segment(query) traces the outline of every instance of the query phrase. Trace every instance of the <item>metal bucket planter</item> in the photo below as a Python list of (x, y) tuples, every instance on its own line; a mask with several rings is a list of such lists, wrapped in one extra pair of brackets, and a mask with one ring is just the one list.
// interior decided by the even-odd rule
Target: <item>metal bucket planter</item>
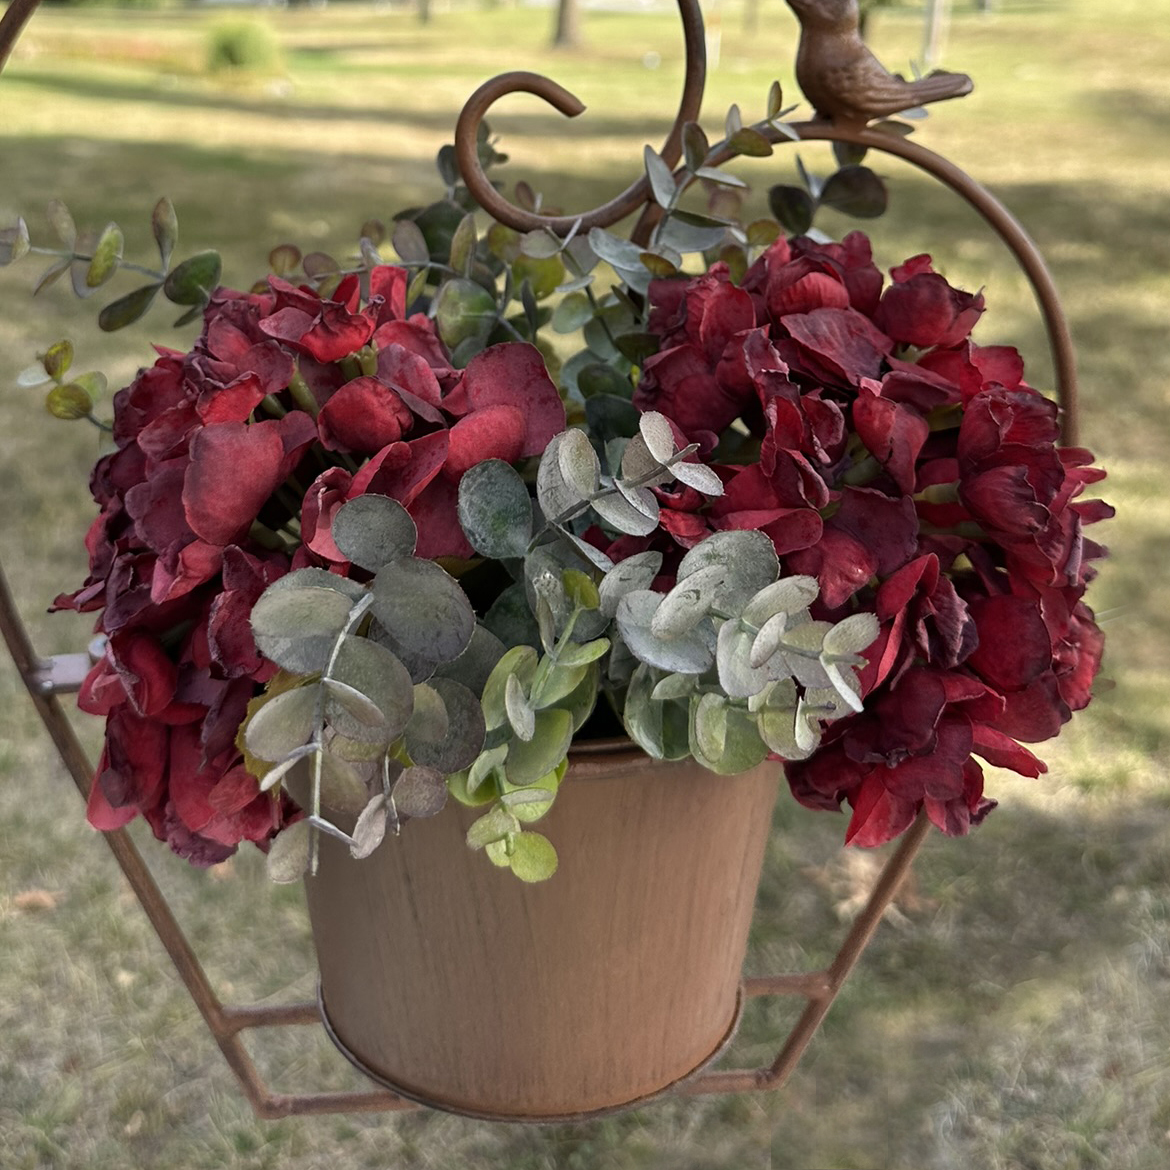
[(319, 873), (305, 882), (319, 960), (321, 1015), (340, 1050), (370, 1077), (411, 1099), (446, 1110), (493, 1119), (546, 1120), (586, 1116), (630, 1105), (663, 1092), (709, 1064), (729, 1042), (740, 1014), (741, 970), (780, 771), (774, 762), (737, 777), (717, 777), (694, 763), (658, 764), (621, 742), (574, 753), (566, 782), (541, 827), (558, 845), (561, 866), (551, 880), (529, 886), (468, 849), (463, 836), (474, 815), (458, 808), (416, 823), (359, 862), (335, 839), (322, 839)]

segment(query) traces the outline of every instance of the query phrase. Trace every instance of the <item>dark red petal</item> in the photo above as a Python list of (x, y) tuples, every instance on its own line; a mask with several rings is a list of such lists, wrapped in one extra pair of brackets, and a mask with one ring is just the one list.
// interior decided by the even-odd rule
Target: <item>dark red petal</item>
[(318, 418), (318, 428), (323, 446), (329, 450), (341, 450), (361, 454), (373, 454), (402, 437), (413, 425), (413, 416), (398, 394), (376, 377), (363, 376), (344, 384), (329, 399), (321, 409)]
[(458, 421), (449, 433), (449, 450), (442, 474), (456, 485), (470, 467), (489, 459), (498, 459), (511, 463), (519, 459), (523, 452), (527, 422), (525, 413), (517, 407), (509, 405), (497, 405), (476, 410)]
[(895, 838), (912, 824), (918, 811), (917, 804), (897, 798), (886, 789), (880, 778), (881, 769), (874, 769), (867, 777), (856, 794), (850, 797), (853, 813), (845, 838), (845, 844), (866, 847), (877, 847)]
[(541, 454), (554, 436), (565, 429), (565, 411), (557, 388), (550, 378), (540, 351), (534, 346), (524, 343), (503, 343), (489, 348), (472, 358), (465, 370), (462, 384), (471, 412), (494, 406), (510, 406), (524, 412), (526, 425), (520, 454), (524, 456)]

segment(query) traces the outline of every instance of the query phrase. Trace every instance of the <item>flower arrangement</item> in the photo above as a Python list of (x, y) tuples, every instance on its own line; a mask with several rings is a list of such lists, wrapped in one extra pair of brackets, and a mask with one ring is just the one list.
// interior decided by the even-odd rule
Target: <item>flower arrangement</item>
[[(773, 758), (801, 804), (852, 811), (846, 842), (872, 847), (898, 836), (923, 809), (942, 832), (961, 836), (991, 811), (979, 759), (1035, 777), (1045, 766), (1024, 744), (1049, 739), (1089, 699), (1103, 639), (1082, 597), (1102, 549), (1081, 532), (1111, 509), (1080, 494), (1102, 476), (1087, 450), (1058, 448), (1057, 407), (1027, 384), (1017, 352), (971, 341), (984, 298), (954, 289), (923, 254), (881, 274), (860, 231), (834, 243), (810, 227), (818, 203), (873, 215), (885, 203), (880, 181), (852, 155), (831, 179), (771, 191), (774, 220), (738, 223), (736, 181), (692, 124), (680, 173), (646, 151), (658, 221), (644, 246), (598, 229), (566, 236), (480, 225), (446, 148), (439, 160), (447, 197), (398, 217), (389, 236), (401, 263), (383, 262), (383, 225), (367, 223), (354, 264), (278, 247), (271, 276), (246, 293), (219, 287), (219, 257), (204, 252), (170, 269), (178, 225), (166, 200), (152, 219), (163, 270), (101, 312), (105, 329), (136, 319), (161, 294), (204, 320), (190, 352), (167, 350), (114, 398), (111, 444), (91, 477), (100, 513), (86, 537), (91, 575), (55, 606), (95, 613), (105, 647), (80, 692), (81, 709), (106, 718), (106, 741), (88, 805), (91, 824), (109, 830), (143, 814), (157, 837), (197, 865), (216, 864), (247, 839), (267, 850), (273, 878), (293, 881), (314, 864), (317, 832), (340, 836), (362, 857), (411, 819), (439, 814), (448, 799), (480, 808), (467, 842), (529, 882), (555, 872), (556, 844), (532, 827), (552, 806), (577, 738), (624, 734), (655, 759), (694, 758), (715, 773), (738, 773)], [(83, 240), (59, 203), (50, 212), (65, 245), (45, 279), (71, 272), (79, 289), (102, 285), (123, 262), (119, 229)], [(51, 382), (48, 407), (62, 417), (92, 417), (99, 377), (70, 377), (72, 347), (52, 347), (28, 380)], [(0, 235), (0, 261), (33, 251), (24, 222)], [(736, 118), (728, 139), (747, 154), (769, 143)], [(682, 210), (683, 191), (706, 186), (715, 215)]]

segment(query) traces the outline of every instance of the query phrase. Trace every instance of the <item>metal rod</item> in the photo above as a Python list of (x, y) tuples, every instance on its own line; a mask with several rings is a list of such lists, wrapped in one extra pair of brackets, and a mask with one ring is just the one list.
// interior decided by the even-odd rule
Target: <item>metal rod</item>
[(0, 70), (2, 70), (8, 59), (23, 27), (38, 6), (41, 0), (11, 0), (4, 14), (0, 19)]
[[(498, 75), (479, 87), (462, 109), (457, 122), (455, 138), (456, 158), (465, 184), (480, 206), (494, 219), (523, 232), (545, 227), (562, 236), (579, 224), (581, 230), (612, 225), (651, 201), (650, 184), (645, 175), (602, 206), (578, 215), (546, 216), (517, 207), (502, 196), (492, 185), (478, 159), (478, 129), (492, 104), (510, 93), (525, 92), (539, 97), (567, 117), (577, 117), (585, 108), (578, 98), (544, 75), (519, 71)], [(699, 0), (677, 0), (683, 25), (686, 60), (683, 92), (675, 121), (659, 153), (672, 169), (681, 156), (683, 127), (687, 122), (697, 120), (701, 107), (706, 71), (706, 39)], [(633, 234), (635, 241), (648, 234), (649, 228), (640, 223)]]

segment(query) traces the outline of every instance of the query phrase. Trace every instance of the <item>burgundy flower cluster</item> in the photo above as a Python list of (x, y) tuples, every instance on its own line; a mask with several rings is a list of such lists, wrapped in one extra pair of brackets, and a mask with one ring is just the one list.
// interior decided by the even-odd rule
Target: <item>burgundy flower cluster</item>
[[(663, 529), (686, 548), (720, 529), (757, 528), (771, 537), (787, 573), (813, 574), (820, 583), (823, 616), (834, 620), (861, 609), (876, 613), (882, 626), (861, 677), (866, 711), (832, 724), (812, 758), (785, 766), (793, 794), (811, 808), (853, 808), (847, 841), (877, 845), (903, 832), (922, 808), (946, 834), (963, 834), (995, 805), (983, 796), (981, 760), (1035, 777), (1045, 765), (1019, 743), (1045, 740), (1088, 701), (1103, 638), (1081, 596), (1104, 549), (1083, 536), (1083, 525), (1113, 514), (1101, 500), (1081, 500), (1082, 489), (1103, 477), (1086, 449), (1058, 449), (1057, 408), (1023, 381), (1023, 364), (1013, 348), (976, 346), (969, 337), (984, 308), (982, 296), (956, 291), (921, 255), (894, 269), (886, 286), (864, 235), (855, 232), (839, 244), (778, 240), (735, 286), (721, 264), (695, 280), (652, 283), (651, 331), (661, 336), (661, 350), (647, 361), (634, 404), (665, 413), (714, 465), (725, 482), (725, 495), (710, 504), (690, 489), (660, 493)], [(621, 556), (645, 546), (626, 538), (614, 552)], [(748, 425), (750, 439), (726, 430), (737, 418)]]
[(235, 742), (249, 702), (275, 670), (257, 654), (249, 622), (251, 608), (269, 583), (296, 567), (320, 566), (345, 575), (350, 567), (330, 536), (332, 514), (347, 500), (370, 491), (390, 495), (404, 504), (419, 524), (419, 556), (470, 556), (455, 509), (458, 479), (471, 464), (490, 457), (512, 460), (540, 453), (565, 424), (564, 408), (537, 349), (520, 343), (486, 349), (463, 370), (453, 369), (428, 317), (406, 315), (406, 271), (384, 266), (369, 273), (365, 298), (358, 276), (346, 277), (329, 299), (274, 277), (259, 295), (219, 290), (208, 307), (201, 336), (189, 354), (160, 350), (158, 361), (115, 397), (114, 451), (97, 463), (90, 486), (102, 511), (87, 535), (91, 573), (80, 591), (57, 599), (56, 607), (100, 612), (96, 629), (107, 636), (106, 652), (85, 680), (79, 706), (107, 718), (106, 741), (89, 801), (89, 820), (100, 829), (118, 828), (142, 812), (158, 837), (196, 864), (210, 865), (230, 855), (241, 840), (265, 843), (296, 810), (286, 799), (260, 793)]

